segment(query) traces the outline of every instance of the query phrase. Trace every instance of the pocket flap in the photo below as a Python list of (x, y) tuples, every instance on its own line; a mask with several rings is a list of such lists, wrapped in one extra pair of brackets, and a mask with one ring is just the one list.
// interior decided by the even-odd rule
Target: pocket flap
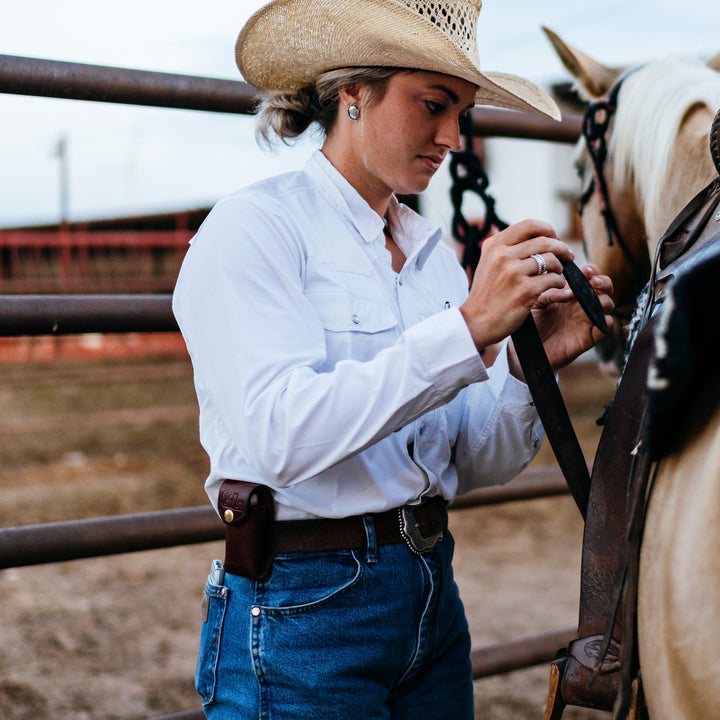
[(308, 293), (307, 297), (313, 306), (326, 330), (336, 332), (350, 331), (371, 333), (384, 331), (396, 326), (398, 322), (391, 309), (382, 303), (358, 298), (344, 293), (316, 293)]

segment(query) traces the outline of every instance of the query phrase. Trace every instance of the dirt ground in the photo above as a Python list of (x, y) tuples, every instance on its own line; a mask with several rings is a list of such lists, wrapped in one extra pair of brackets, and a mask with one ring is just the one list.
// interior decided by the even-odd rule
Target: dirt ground
[[(220, 542), (186, 547), (0, 571), (0, 719), (139, 720), (200, 707), (192, 685), (200, 619), (200, 597), (211, 559), (223, 556)], [(0, 527), (202, 504), (206, 503), (202, 487), (206, 462), (197, 442), (197, 414), (189, 366), (184, 357), (105, 363), (2, 364), (0, 377)], [(457, 540), (455, 570), (469, 616), (475, 647), (576, 626), (582, 521), (569, 496), (453, 511), (450, 521)], [(541, 720), (547, 692), (547, 665), (476, 681), (476, 715), (479, 720)], [(592, 364), (562, 372), (561, 385), (587, 458), (592, 459), (599, 431), (594, 422), (613, 393), (614, 381), (595, 372)], [(569, 707), (565, 720), (607, 719), (607, 714)], [(535, 465), (554, 464), (550, 451), (544, 447)]]

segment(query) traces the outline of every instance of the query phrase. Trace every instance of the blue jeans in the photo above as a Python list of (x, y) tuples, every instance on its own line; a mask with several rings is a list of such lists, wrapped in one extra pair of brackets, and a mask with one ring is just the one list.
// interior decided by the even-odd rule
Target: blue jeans
[(207, 620), (203, 624), (195, 683), (209, 720), (336, 720), (470, 720), (474, 714), (468, 625), (451, 568), (454, 541), (449, 533), (428, 554), (416, 556), (403, 544), (375, 546), (373, 523), (366, 521), (368, 544), (362, 550), (278, 555), (268, 579), (259, 582), (226, 573), (224, 586), (206, 583)]

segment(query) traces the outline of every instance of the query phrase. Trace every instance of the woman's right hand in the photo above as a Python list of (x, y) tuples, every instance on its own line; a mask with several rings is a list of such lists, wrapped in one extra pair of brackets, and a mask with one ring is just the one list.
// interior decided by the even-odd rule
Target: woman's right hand
[[(480, 261), (476, 269), (468, 298), (460, 308), (477, 348), (481, 350), (508, 337), (521, 325), (542, 294), (555, 288), (560, 289), (566, 285), (560, 260), (573, 260), (574, 256), (570, 249), (560, 241), (551, 225), (537, 220), (524, 220), (484, 240)], [(547, 274), (539, 274), (538, 262), (533, 258), (534, 254), (542, 255), (547, 270)]]

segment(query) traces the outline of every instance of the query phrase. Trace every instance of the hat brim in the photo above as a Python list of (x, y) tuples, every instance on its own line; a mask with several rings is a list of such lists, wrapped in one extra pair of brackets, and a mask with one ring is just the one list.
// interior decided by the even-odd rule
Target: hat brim
[(398, 67), (435, 72), (462, 78), (477, 85), (476, 104), (540, 113), (559, 120), (561, 112), (548, 93), (529, 80), (505, 73), (486, 73), (439, 28), (401, 3), (384, 0), (275, 0), (256, 12), (243, 27), (236, 44), (236, 61), (245, 81), (262, 91), (293, 91), (311, 83), (324, 72), (343, 67)]

